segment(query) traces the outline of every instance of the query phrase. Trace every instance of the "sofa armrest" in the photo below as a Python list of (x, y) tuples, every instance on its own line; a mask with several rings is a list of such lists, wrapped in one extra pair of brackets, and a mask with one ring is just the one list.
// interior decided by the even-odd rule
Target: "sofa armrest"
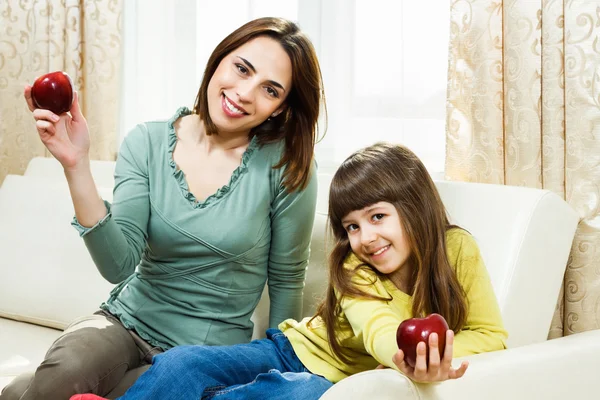
[(597, 382), (600, 369), (600, 329), (527, 346), (466, 357), (455, 360), (457, 365), (463, 359), (469, 360), (470, 366), (462, 379), (448, 381), (438, 384), (415, 384), (399, 373), (391, 369), (368, 371), (348, 378), (333, 386), (321, 399), (329, 400), (342, 398), (351, 399), (371, 398), (380, 400), (393, 399), (459, 399), (463, 400), (476, 399), (558, 399), (575, 398), (586, 399), (597, 398), (598, 394)]

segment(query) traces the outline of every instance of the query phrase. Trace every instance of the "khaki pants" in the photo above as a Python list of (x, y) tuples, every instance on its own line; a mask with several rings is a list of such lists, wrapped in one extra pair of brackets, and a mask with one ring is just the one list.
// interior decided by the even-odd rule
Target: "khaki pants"
[(125, 328), (117, 318), (102, 310), (91, 316), (80, 319), (71, 324), (49, 349), (44, 360), (34, 373), (24, 374), (18, 377), (5, 387), (0, 396), (0, 400), (68, 400), (73, 394), (84, 393), (91, 393), (112, 398), (122, 395), (149, 366), (154, 355), (159, 353), (163, 350), (152, 346), (139, 337), (136, 333)]

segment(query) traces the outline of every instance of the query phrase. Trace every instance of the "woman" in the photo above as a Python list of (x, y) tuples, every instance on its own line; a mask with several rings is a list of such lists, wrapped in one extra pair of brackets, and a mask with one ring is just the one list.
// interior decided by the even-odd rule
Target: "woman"
[(288, 318), (301, 317), (301, 299), (315, 207), (317, 187), (313, 157), (322, 88), (320, 69), (312, 44), (293, 22), (276, 18), (262, 18), (247, 23), (226, 37), (216, 48), (208, 61), (193, 111), (181, 107), (170, 120), (149, 122), (136, 126), (124, 140), (116, 164), (113, 204), (100, 199), (90, 172), (88, 128), (76, 98), (69, 114), (58, 116), (47, 110), (33, 109), (30, 86), (25, 88), (25, 97), (33, 114), (41, 140), (64, 168), (76, 214), (73, 224), (80, 232), (102, 276), (117, 285), (98, 313), (73, 323), (53, 345), (34, 374), (18, 378), (3, 390), (0, 399), (65, 399), (76, 393), (109, 394), (128, 371), (150, 362), (153, 355), (180, 344), (222, 345), (249, 342), (253, 333), (250, 319), (268, 279), (270, 300), (270, 327)]

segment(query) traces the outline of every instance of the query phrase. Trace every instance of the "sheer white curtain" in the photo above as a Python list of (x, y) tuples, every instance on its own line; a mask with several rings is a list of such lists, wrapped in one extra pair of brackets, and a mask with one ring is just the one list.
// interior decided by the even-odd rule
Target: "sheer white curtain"
[(169, 117), (181, 105), (192, 106), (207, 59), (218, 42), (242, 23), (261, 16), (281, 16), (298, 22), (311, 38), (317, 50), (323, 72), (329, 117), (327, 135), (317, 148), (317, 157), (321, 170), (333, 169), (352, 151), (378, 140), (383, 140), (406, 144), (422, 158), (430, 170), (437, 176), (443, 171), (445, 151), (445, 100), (446, 94), (450, 3), (446, 0), (431, 0), (424, 2), (396, 0), (231, 0), (224, 2), (209, 0), (129, 0), (125, 2), (124, 29), (124, 77), (122, 111), (122, 135), (140, 121)]

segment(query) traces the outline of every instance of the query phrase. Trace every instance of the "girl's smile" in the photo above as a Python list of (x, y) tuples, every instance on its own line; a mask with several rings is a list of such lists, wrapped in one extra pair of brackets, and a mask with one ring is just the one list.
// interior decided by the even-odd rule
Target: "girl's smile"
[(350, 212), (342, 221), (348, 237), (352, 250), (359, 259), (386, 275), (399, 286), (406, 287), (410, 274), (410, 268), (407, 264), (411, 251), (406, 235), (397, 210), (393, 204), (386, 202), (380, 202), (361, 209)]

